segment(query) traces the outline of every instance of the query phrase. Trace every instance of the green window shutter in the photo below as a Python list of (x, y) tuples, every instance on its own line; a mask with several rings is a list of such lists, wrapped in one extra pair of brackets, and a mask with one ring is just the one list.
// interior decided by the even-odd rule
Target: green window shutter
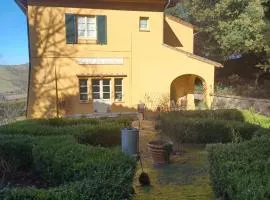
[(76, 20), (76, 15), (72, 14), (65, 14), (66, 31), (66, 43), (69, 44), (73, 44), (77, 43), (77, 32), (76, 23), (77, 25)]
[(98, 44), (107, 44), (107, 16), (101, 15), (99, 16), (97, 16), (97, 38)]

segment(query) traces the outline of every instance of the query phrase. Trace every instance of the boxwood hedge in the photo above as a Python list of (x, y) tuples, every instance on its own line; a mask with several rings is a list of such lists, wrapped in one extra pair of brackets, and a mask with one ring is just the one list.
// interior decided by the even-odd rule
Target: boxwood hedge
[[(0, 194), (0, 199), (8, 199), (12, 200), (19, 199), (73, 199), (79, 199), (83, 200), (90, 199), (130, 199), (132, 191), (132, 184), (136, 163), (134, 159), (124, 154), (117, 148), (110, 148), (96, 147), (78, 144), (71, 136), (43, 136), (33, 138), (31, 148), (20, 148), (21, 153), (16, 153), (20, 156), (25, 154), (22, 152), (27, 152), (27, 158), (31, 157), (29, 165), (35, 173), (38, 173), (49, 188), (36, 188), (32, 187), (20, 188), (4, 188)], [(1, 136), (0, 141), (3, 142), (6, 136)], [(17, 161), (20, 165), (23, 162)], [(1, 146), (10, 146), (7, 144)], [(17, 141), (16, 137), (13, 141)], [(30, 151), (31, 156), (28, 155)], [(6, 159), (1, 157), (0, 159)]]
[(216, 196), (224, 200), (264, 200), (270, 199), (270, 137), (261, 137), (237, 144), (226, 144), (208, 145), (207, 149), (209, 153), (210, 170), (210, 174)]
[(198, 143), (202, 144), (213, 143), (225, 143), (235, 141), (239, 141), (251, 139), (255, 131), (261, 128), (257, 125), (251, 124), (243, 122), (223, 120), (215, 120), (208, 118), (200, 118), (178, 117), (173, 117), (169, 115), (167, 117), (166, 115), (161, 117), (160, 126), (162, 133), (171, 138), (174, 142), (179, 143)]
[(14, 123), (2, 126), (0, 126), (0, 134), (6, 134), (10, 135), (13, 134), (18, 135), (18, 134), (38, 136), (61, 135), (72, 135), (88, 131), (89, 127), (102, 126), (106, 126), (106, 124), (114, 125), (123, 127), (124, 126), (131, 126), (132, 121), (132, 117), (120, 117), (118, 118), (92, 119), (82, 118), (84, 119), (69, 119), (61, 118), (47, 119), (27, 120)]
[(270, 118), (253, 113), (249, 111), (227, 110), (218, 110), (214, 111), (185, 111), (162, 114), (157, 127), (161, 129), (161, 133), (167, 136), (177, 143), (202, 143), (206, 144), (213, 143), (228, 143), (226, 144), (216, 144), (208, 145), (207, 149), (209, 153), (210, 171), (210, 175), (215, 193), (218, 199), (227, 200), (266, 200), (270, 199), (270, 125)]
[(3, 184), (7, 184), (8, 180), (13, 179), (16, 172), (20, 169), (22, 170), (31, 169), (33, 160), (32, 155), (32, 140), (30, 137), (16, 136), (1, 136), (0, 139), (0, 185)]
[[(131, 125), (132, 118), (120, 118), (115, 119), (77, 119), (79, 120), (67, 119), (29, 120), (0, 127), (0, 160), (3, 161), (13, 167), (3, 183), (0, 187), (0, 199), (11, 200), (27, 199), (28, 200), (56, 200), (73, 199), (84, 200), (88, 199), (103, 200), (107, 199), (118, 200), (131, 199), (133, 177), (135, 172), (136, 162), (133, 158), (123, 154), (118, 147), (112, 147), (120, 144), (120, 128)], [(23, 168), (27, 169), (27, 173), (39, 176), (44, 183), (42, 186), (22, 187), (15, 185), (7, 185), (13, 174)]]
[(203, 110), (185, 111), (184, 110), (180, 111), (167, 113), (166, 116), (169, 116), (173, 118), (180, 118), (178, 117), (185, 118), (206, 118), (214, 120), (222, 120), (241, 121), (241, 122), (245, 121), (245, 116), (243, 115), (243, 111), (242, 111), (235, 109), (220, 109), (218, 110)]

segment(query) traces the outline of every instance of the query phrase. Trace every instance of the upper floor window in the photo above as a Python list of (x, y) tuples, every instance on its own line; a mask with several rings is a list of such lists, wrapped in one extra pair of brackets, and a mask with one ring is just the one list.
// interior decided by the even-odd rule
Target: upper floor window
[(80, 101), (88, 101), (88, 80), (86, 79), (80, 79), (79, 82), (79, 87), (80, 97)]
[(79, 38), (87, 39), (91, 39), (96, 40), (97, 38), (97, 21), (95, 16), (78, 16), (77, 21), (78, 28), (77, 26), (78, 34), (78, 38), (81, 39)]
[(140, 31), (149, 31), (149, 17), (140, 17), (139, 25)]
[(84, 16), (68, 13), (65, 14), (66, 34), (66, 43), (69, 44), (76, 44), (78, 43), (78, 39), (90, 39), (95, 40), (96, 44), (105, 45), (107, 44), (107, 16), (103, 15), (89, 16)]

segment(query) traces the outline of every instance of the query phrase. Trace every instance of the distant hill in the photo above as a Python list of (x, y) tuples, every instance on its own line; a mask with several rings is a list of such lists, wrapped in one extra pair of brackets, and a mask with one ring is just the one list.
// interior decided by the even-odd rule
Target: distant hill
[(28, 64), (23, 64), (21, 65), (0, 65), (0, 93), (7, 93), (20, 94), (27, 93), (28, 78), (29, 66)]

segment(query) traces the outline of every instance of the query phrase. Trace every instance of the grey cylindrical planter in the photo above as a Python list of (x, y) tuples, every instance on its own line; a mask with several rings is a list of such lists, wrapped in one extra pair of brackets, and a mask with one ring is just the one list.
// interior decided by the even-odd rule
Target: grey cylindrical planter
[(134, 128), (129, 129), (127, 128), (123, 128), (125, 129), (121, 129), (121, 140), (122, 152), (126, 153), (130, 155), (134, 155), (134, 156), (138, 154), (139, 150), (139, 130)]

